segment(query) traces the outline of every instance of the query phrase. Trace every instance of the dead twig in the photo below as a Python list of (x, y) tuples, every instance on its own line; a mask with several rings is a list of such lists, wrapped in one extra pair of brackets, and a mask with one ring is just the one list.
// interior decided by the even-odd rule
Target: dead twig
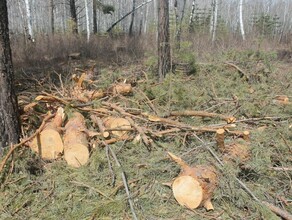
[(113, 199), (109, 197), (100, 190), (95, 188), (95, 187), (90, 186), (84, 183), (75, 181), (69, 181), (72, 183), (79, 186), (88, 188), (96, 192), (106, 198), (112, 201), (113, 201)]
[[(137, 216), (134, 209), (134, 205), (132, 200), (131, 197), (128, 185), (126, 175), (124, 171), (121, 171), (121, 174), (125, 190), (128, 198), (128, 202), (132, 213), (133, 217), (134, 220), (138, 220)], [(120, 163), (117, 158), (116, 154), (115, 153), (110, 146), (105, 143), (103, 144), (108, 148), (112, 155), (115, 161), (117, 166), (121, 169), (122, 167)]]
[(228, 65), (234, 68), (240, 73), (240, 77), (246, 79), (244, 80), (248, 82), (249, 81), (249, 77), (245, 71), (244, 71), (236, 65), (232, 63), (228, 62), (224, 62), (224, 64)]
[(149, 139), (145, 133), (143, 128), (136, 124), (130, 117), (126, 117), (126, 118), (130, 123), (132, 127), (134, 127), (141, 136), (142, 139), (145, 145), (147, 146), (148, 150), (151, 150), (151, 148), (148, 148), (151, 146), (152, 142), (153, 141)]
[(228, 123), (232, 123), (236, 121), (236, 118), (232, 116), (228, 116), (220, 114), (215, 113), (211, 113), (204, 111), (200, 111), (186, 110), (184, 111), (174, 111), (169, 114), (172, 116), (193, 116), (206, 117), (219, 118), (224, 120)]

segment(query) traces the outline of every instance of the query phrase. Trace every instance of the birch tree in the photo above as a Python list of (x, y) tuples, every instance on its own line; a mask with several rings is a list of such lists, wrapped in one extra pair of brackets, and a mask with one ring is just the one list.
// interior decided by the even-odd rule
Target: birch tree
[(32, 27), (32, 21), (31, 12), (31, 8), (29, 0), (25, 0), (26, 16), (27, 20), (27, 24), (28, 38), (30, 40), (33, 42), (35, 41)]
[(245, 40), (244, 24), (243, 23), (243, 0), (240, 0), (239, 5), (239, 17), (240, 27), (242, 39)]
[(8, 19), (7, 4), (6, 0), (1, 0), (0, 3), (0, 149), (6, 146), (9, 146), (18, 142), (20, 137), (20, 125), (18, 109), (17, 98), (15, 93), (14, 84), (14, 75), (12, 65), (12, 60), (9, 35)]
[(89, 16), (88, 4), (87, 0), (84, 0), (85, 8), (86, 25), (87, 40), (88, 43), (90, 39), (90, 31)]
[(164, 78), (166, 74), (170, 71), (171, 67), (170, 43), (169, 40), (170, 40), (169, 25), (169, 1), (167, 0), (158, 0), (158, 55), (159, 77), (159, 81), (163, 81)]
[(216, 38), (217, 21), (218, 15), (218, 0), (213, 0), (212, 5), (213, 3), (213, 10), (211, 22), (211, 30), (210, 28), (212, 35), (212, 43), (214, 43)]
[(189, 20), (189, 31), (192, 31), (193, 30), (194, 22), (195, 12), (195, 8), (196, 0), (192, 0), (191, 14)]
[(180, 1), (175, 0), (175, 5), (177, 9), (176, 12), (177, 12), (176, 19), (176, 37), (175, 35), (176, 43), (176, 48), (179, 49), (180, 49), (181, 34), (182, 24), (184, 16), (185, 10), (186, 0), (178, 0)]

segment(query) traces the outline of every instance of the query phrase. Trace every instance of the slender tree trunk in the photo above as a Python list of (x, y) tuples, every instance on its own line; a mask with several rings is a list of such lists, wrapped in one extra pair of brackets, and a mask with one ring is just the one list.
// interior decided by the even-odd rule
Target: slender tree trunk
[(72, 31), (74, 34), (78, 34), (78, 22), (76, 10), (75, 0), (70, 0), (70, 13), (73, 25), (72, 23)]
[(244, 24), (243, 23), (243, 0), (240, 0), (239, 5), (239, 14), (240, 28), (243, 41), (244, 40), (245, 40)]
[(87, 0), (84, 0), (85, 8), (86, 23), (87, 40), (88, 43), (90, 39), (90, 31), (89, 16), (88, 4)]
[(218, 0), (214, 0), (213, 2), (214, 6), (213, 4), (214, 9), (213, 18), (212, 33), (212, 43), (214, 43), (216, 38), (217, 23), (218, 13)]
[(97, 5), (96, 0), (93, 0), (93, 33), (96, 34), (97, 34)]
[(33, 42), (35, 41), (32, 27), (31, 9), (29, 2), (29, 0), (25, 0), (26, 13), (27, 23), (28, 39), (32, 41)]
[(17, 98), (15, 93), (14, 84), (14, 75), (12, 65), (12, 61), (10, 44), (8, 23), (8, 19), (7, 4), (6, 0), (1, 0), (0, 3), (0, 149), (11, 144), (14, 144), (18, 142), (20, 137), (20, 126), (18, 110)]
[(167, 0), (158, 0), (158, 52), (158, 56), (159, 76), (159, 81), (163, 81), (163, 80), (165, 76), (171, 69), (171, 59), (170, 48), (170, 44), (169, 39), (170, 41), (169, 24), (169, 1)]
[(133, 0), (132, 10), (133, 12), (131, 15), (131, 20), (129, 30), (129, 36), (132, 36), (133, 34), (133, 27), (134, 23), (135, 11), (136, 0)]
[(148, 19), (149, 9), (148, 4), (146, 7), (145, 17), (144, 26), (144, 30), (143, 31), (145, 35), (147, 32)]
[(186, 0), (180, 0), (179, 4), (177, 1), (177, 9), (178, 7), (177, 13), (178, 11), (177, 16), (177, 22), (176, 29), (177, 27), (176, 34), (176, 38), (175, 36), (176, 42), (176, 49), (180, 49), (181, 34), (182, 24), (184, 16), (185, 10)]
[(107, 29), (107, 32), (111, 32), (111, 31), (117, 24), (123, 20), (128, 16), (134, 12), (135, 11), (147, 4), (153, 1), (154, 0), (148, 0), (144, 2), (129, 12), (127, 13), (111, 25), (111, 27)]
[(53, 35), (55, 33), (55, 29), (54, 24), (55, 23), (54, 20), (54, 8), (55, 8), (54, 4), (54, 0), (50, 0), (50, 6), (51, 14), (50, 12), (51, 16), (51, 31)]
[(195, 1), (197, 0), (192, 0), (191, 15), (190, 14), (189, 25), (189, 30), (190, 32), (193, 31), (194, 22), (195, 10)]

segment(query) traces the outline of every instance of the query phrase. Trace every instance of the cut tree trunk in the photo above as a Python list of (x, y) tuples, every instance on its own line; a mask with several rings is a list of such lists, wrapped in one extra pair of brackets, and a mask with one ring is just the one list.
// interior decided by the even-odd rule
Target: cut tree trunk
[(191, 167), (187, 164), (180, 158), (169, 152), (168, 153), (169, 157), (179, 165), (181, 166), (181, 172), (178, 178), (175, 179), (172, 186), (175, 197), (180, 204), (192, 209), (202, 206), (206, 208), (206, 210), (213, 210), (214, 208), (211, 202), (211, 198), (213, 193), (217, 186), (217, 174), (215, 168), (211, 166), (202, 165), (198, 165), (193, 167)]
[[(121, 118), (112, 117), (108, 117), (103, 121), (106, 129), (113, 130), (113, 131), (110, 132), (111, 134), (117, 137), (127, 137), (127, 136), (128, 131), (126, 130), (132, 128), (130, 123), (127, 119)], [(117, 129), (115, 131), (112, 129)], [(122, 130), (117, 130), (120, 129)], [(124, 128), (125, 130), (123, 130)]]
[(44, 128), (33, 140), (30, 144), (31, 149), (40, 155), (41, 158), (49, 160), (56, 159), (60, 157), (63, 152), (64, 148), (63, 143), (61, 136), (59, 132), (64, 118), (64, 109), (60, 107), (57, 112), (56, 115), (53, 120), (46, 124)]
[(85, 123), (85, 121), (84, 116), (77, 112), (74, 112), (71, 117), (68, 121), (65, 127), (64, 142), (64, 155), (66, 162), (67, 160), (68, 165), (75, 167), (79, 167), (82, 165), (86, 164), (89, 158), (88, 141), (87, 129)]

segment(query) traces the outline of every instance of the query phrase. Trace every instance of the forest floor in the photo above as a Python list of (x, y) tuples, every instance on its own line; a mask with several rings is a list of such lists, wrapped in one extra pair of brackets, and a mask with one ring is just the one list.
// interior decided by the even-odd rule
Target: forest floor
[[(66, 68), (43, 70), (24, 70), (17, 74), (17, 85), (23, 132), (25, 138), (30, 137), (39, 127), (48, 112), (55, 113), (58, 107), (63, 107), (67, 115), (75, 111), (82, 113), (86, 120), (86, 125), (89, 130), (99, 131), (91, 119), (92, 114), (101, 118), (112, 116), (132, 119), (135, 126), (123, 140), (115, 139), (111, 142), (101, 136), (96, 136), (89, 139), (90, 147), (90, 157), (88, 162), (79, 168), (69, 167), (62, 156), (56, 160), (46, 161), (24, 145), (17, 148), (6, 162), (1, 172), (0, 207), (0, 219), (133, 219), (133, 212), (140, 219), (264, 219), (281, 219), (262, 200), (288, 213), (292, 213), (292, 84), (292, 66), (290, 61), (277, 57), (276, 52), (258, 52), (250, 50), (229, 50), (223, 54), (200, 63), (189, 57), (181, 60), (177, 59), (172, 74), (168, 74), (162, 83), (157, 82), (156, 58), (149, 58), (136, 64), (103, 66), (99, 68), (93, 60), (72, 60), (62, 66)], [(217, 170), (218, 182), (212, 200), (215, 210), (207, 212), (203, 207), (192, 210), (178, 204), (167, 184), (179, 175), (180, 167), (166, 156), (169, 151), (180, 157), (190, 165), (202, 165), (213, 166)], [(247, 144), (249, 149), (248, 159), (244, 160), (238, 155), (228, 160), (218, 148), (215, 137), (218, 127), (226, 130), (225, 140), (226, 144), (240, 141), (242, 131), (250, 131), (250, 140)], [(107, 91), (104, 97), (95, 100), (83, 99), (73, 92), (77, 82), (71, 79), (74, 73), (81, 84), (85, 85), (87, 90), (100, 90)], [(174, 112), (182, 113), (187, 110), (217, 113), (217, 117), (174, 116)], [(116, 84), (126, 82), (132, 86), (131, 92), (123, 94), (111, 89)], [(235, 117), (236, 121), (226, 121), (222, 115)], [(83, 72), (85, 77), (83, 83), (78, 78)], [(128, 204), (133, 203), (132, 210)], [(126, 185), (130, 191), (125, 190)]]

